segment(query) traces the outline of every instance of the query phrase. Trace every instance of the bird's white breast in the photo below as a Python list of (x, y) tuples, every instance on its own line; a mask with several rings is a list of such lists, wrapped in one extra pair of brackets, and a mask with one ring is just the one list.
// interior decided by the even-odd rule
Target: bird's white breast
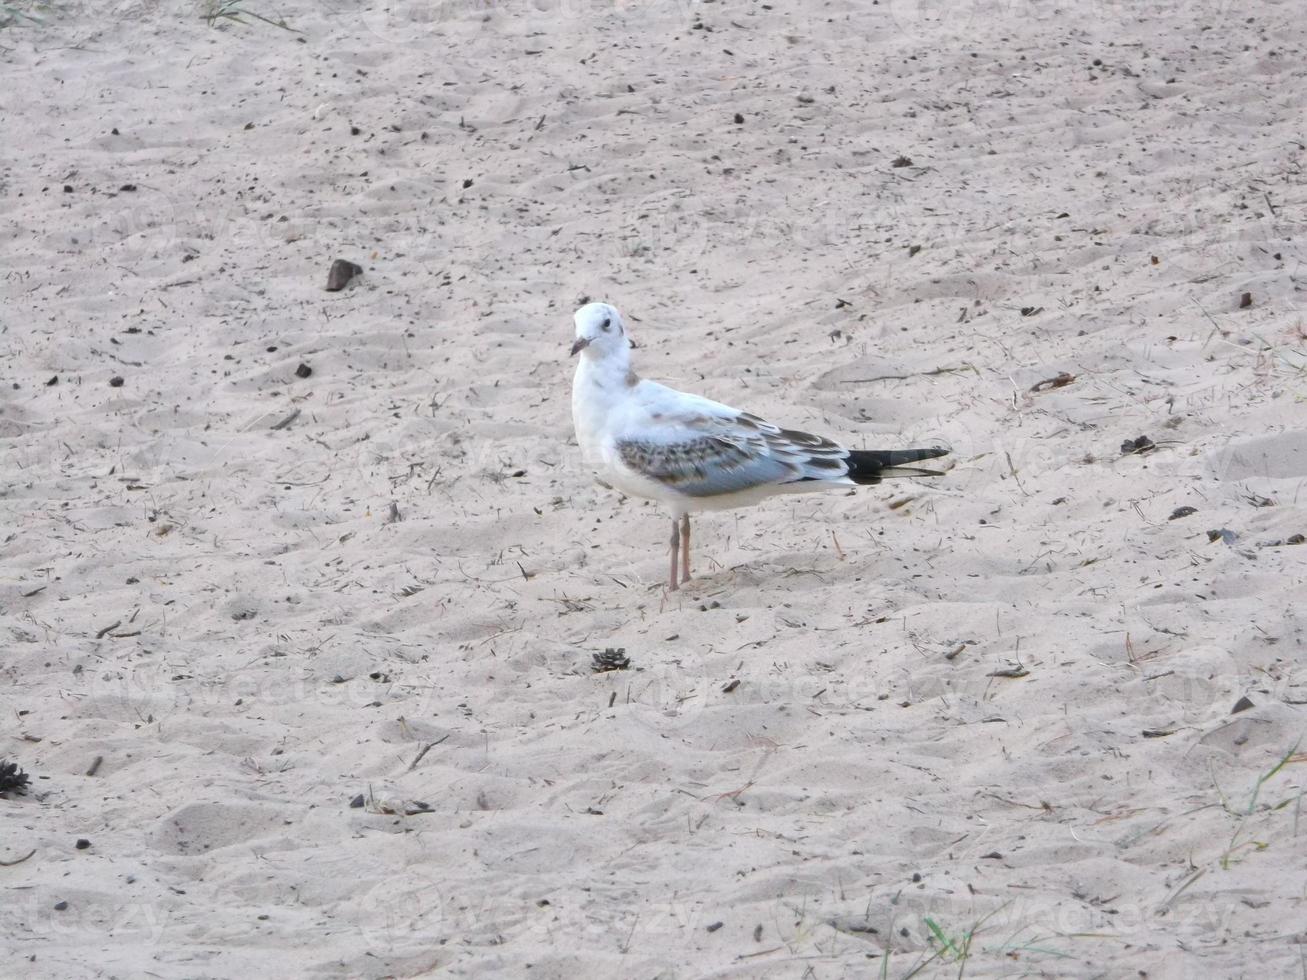
[(618, 375), (584, 360), (578, 366), (574, 379), (572, 405), (575, 432), (583, 457), (603, 484), (626, 494), (656, 500), (672, 500), (677, 496), (666, 488), (634, 471), (623, 462), (617, 444), (632, 431), (638, 431), (648, 414), (639, 396), (640, 386), (650, 383), (637, 381), (625, 371)]
[(601, 378), (597, 375), (588, 359), (583, 357), (577, 367), (574, 377), (572, 396), (572, 409), (575, 433), (584, 459), (592, 468), (601, 468), (603, 455), (601, 447), (605, 436), (609, 400), (604, 389)]

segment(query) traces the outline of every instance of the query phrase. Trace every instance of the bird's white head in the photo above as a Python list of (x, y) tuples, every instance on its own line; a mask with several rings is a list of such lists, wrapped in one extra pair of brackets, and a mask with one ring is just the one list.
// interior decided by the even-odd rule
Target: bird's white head
[(629, 358), (629, 341), (621, 315), (617, 309), (607, 303), (590, 303), (577, 310), (574, 316), (575, 339), (571, 349), (572, 356), (582, 352), (589, 358), (607, 360), (615, 357), (625, 363)]

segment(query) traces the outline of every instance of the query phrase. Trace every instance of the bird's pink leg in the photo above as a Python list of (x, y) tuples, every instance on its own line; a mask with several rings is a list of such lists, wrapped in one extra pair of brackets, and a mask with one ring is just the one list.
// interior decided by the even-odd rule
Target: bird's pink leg
[(690, 516), (686, 514), (681, 517), (681, 566), (682, 570), (681, 583), (685, 584), (689, 582), (691, 577), (690, 570)]
[(677, 564), (678, 552), (680, 544), (680, 528), (677, 521), (674, 517), (672, 520), (672, 530), (670, 560), (670, 578), (669, 591), (677, 591), (678, 587), (677, 580)]

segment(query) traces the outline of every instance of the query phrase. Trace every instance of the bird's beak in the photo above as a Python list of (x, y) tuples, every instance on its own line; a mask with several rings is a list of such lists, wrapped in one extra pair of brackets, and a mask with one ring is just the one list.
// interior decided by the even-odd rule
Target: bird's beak
[(580, 338), (575, 341), (570, 350), (570, 356), (574, 356), (589, 345), (591, 341), (589, 338)]

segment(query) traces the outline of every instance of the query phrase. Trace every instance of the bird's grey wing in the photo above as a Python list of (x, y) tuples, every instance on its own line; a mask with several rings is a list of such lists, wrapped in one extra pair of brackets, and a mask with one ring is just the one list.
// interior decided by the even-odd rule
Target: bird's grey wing
[(643, 439), (618, 440), (617, 449), (622, 462), (632, 470), (676, 492), (692, 497), (710, 497), (738, 492), (766, 485), (784, 483), (800, 477), (792, 463), (715, 436), (681, 432), (679, 438), (666, 441)]
[(719, 439), (736, 444), (748, 445), (753, 452), (787, 463), (794, 469), (794, 474), (788, 482), (799, 480), (841, 480), (847, 473), (848, 450), (826, 438), (797, 430), (783, 429), (752, 414), (741, 412), (731, 417), (716, 417), (710, 423)]
[(802, 432), (784, 430), (747, 413), (681, 416), (666, 431), (666, 437), (619, 440), (617, 447), (623, 462), (631, 469), (675, 491), (693, 497), (708, 497), (805, 480), (840, 480), (847, 473), (847, 450), (825, 439)]

